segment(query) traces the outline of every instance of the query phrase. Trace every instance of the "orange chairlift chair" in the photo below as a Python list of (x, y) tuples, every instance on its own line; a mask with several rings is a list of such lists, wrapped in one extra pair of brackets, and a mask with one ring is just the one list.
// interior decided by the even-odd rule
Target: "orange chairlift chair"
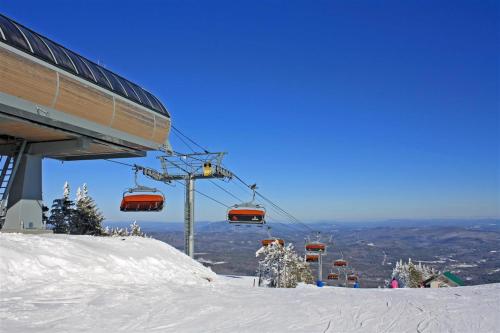
[(262, 205), (254, 203), (255, 199), (255, 194), (256, 186), (255, 184), (250, 187), (253, 191), (253, 199), (249, 202), (234, 205), (229, 208), (227, 212), (227, 219), (230, 224), (241, 225), (257, 225), (262, 226), (265, 222), (265, 218), (266, 210)]
[(152, 188), (140, 185), (137, 182), (137, 169), (135, 172), (135, 187), (127, 189), (123, 194), (123, 197), (120, 206), (120, 210), (124, 212), (157, 212), (162, 211), (164, 206), (165, 198), (162, 192), (156, 188)]
[(285, 244), (284, 240), (282, 239), (276, 238), (272, 236), (270, 231), (271, 227), (268, 226), (267, 228), (268, 238), (262, 240), (261, 243), (263, 247), (266, 247), (273, 243), (278, 242), (279, 245), (284, 246)]
[(306, 252), (313, 253), (318, 253), (325, 254), (326, 252), (326, 244), (320, 241), (320, 233), (318, 232), (316, 237), (318, 238), (314, 241), (310, 241), (308, 236), (308, 241), (306, 242), (305, 247)]
[(343, 259), (339, 259), (334, 261), (334, 266), (339, 267), (343, 267), (347, 266), (347, 261)]
[(306, 262), (318, 262), (319, 260), (319, 256), (320, 256), (319, 254), (307, 253), (306, 256)]

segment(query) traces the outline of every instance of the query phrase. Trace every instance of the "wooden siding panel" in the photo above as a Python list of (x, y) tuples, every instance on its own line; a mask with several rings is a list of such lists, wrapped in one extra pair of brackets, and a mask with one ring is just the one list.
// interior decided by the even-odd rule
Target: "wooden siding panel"
[(170, 129), (170, 119), (161, 116), (155, 115), (155, 129), (154, 134), (152, 140), (153, 141), (159, 144), (165, 144), (166, 141), (169, 135)]
[(0, 91), (7, 94), (15, 96), (39, 105), (50, 107), (53, 101), (56, 92), (57, 80), (55, 71), (48, 69), (41, 65), (17, 55), (7, 50), (0, 48)]
[[(5, 49), (0, 47), (0, 91), (4, 93), (18, 97), (41, 106), (51, 107), (61, 112), (71, 115), (145, 139), (160, 144), (165, 144), (170, 130), (170, 119), (166, 117), (140, 107), (120, 98), (115, 98), (106, 92), (73, 78), (69, 75), (57, 71)], [(33, 131), (33, 137), (35, 141), (47, 139), (51, 140), (62, 139), (58, 134), (54, 135), (44, 132)], [(15, 134), (10, 131), (16, 127), (12, 126), (8, 132), (5, 128), (1, 129), (0, 133), (7, 134)], [(25, 127), (19, 130), (26, 131)]]
[(118, 130), (143, 138), (148, 140), (152, 139), (154, 127), (154, 116), (152, 112), (146, 111), (117, 99), (115, 101), (115, 113), (113, 122), (111, 127)]
[(0, 133), (4, 135), (8, 135), (14, 137), (21, 137), (29, 141), (37, 142), (46, 141), (56, 141), (69, 139), (74, 138), (67, 134), (48, 127), (44, 127), (36, 125), (32, 123), (3, 119), (0, 118)]
[(59, 94), (55, 104), (55, 109), (106, 126), (111, 122), (113, 111), (113, 100), (111, 96), (96, 89), (60, 74)]

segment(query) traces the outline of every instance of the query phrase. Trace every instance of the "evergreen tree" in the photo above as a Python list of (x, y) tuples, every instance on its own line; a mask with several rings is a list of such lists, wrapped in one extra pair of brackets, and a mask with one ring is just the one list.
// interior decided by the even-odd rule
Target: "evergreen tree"
[(50, 212), (50, 216), (46, 223), (52, 225), (52, 229), (54, 233), (68, 233), (70, 223), (74, 216), (73, 202), (69, 198), (70, 192), (70, 188), (68, 182), (65, 182), (63, 190), (63, 198), (53, 200), (53, 203)]
[(263, 247), (256, 252), (256, 256), (263, 256), (263, 259), (259, 261), (259, 285), (263, 285), (268, 287), (289, 288), (295, 288), (299, 282), (313, 283), (313, 279), (311, 271), (308, 264), (304, 260), (303, 258), (297, 255), (292, 244), (288, 244), (287, 246), (282, 246), (277, 241), (267, 246)]
[(48, 220), (49, 218), (47, 214), (49, 212), (49, 208), (46, 206), (42, 204), (42, 221), (43, 225), (44, 225), (48, 224)]
[(129, 234), (130, 236), (134, 236), (145, 237), (145, 233), (143, 232), (142, 231), (140, 227), (135, 220), (130, 226), (130, 230), (131, 229)]
[(398, 280), (400, 288), (418, 288), (422, 282), (436, 274), (436, 271), (432, 268), (428, 266), (420, 264), (415, 265), (410, 258), (407, 263), (403, 262), (402, 259), (396, 263), (392, 273), (392, 277), (394, 277)]
[(108, 227), (110, 226), (106, 226), (103, 230), (102, 229), (101, 236), (111, 236), (112, 234), (112, 230)]
[(82, 184), (82, 188), (78, 188), (76, 200), (76, 211), (75, 218), (71, 220), (69, 227), (70, 234), (93, 235), (101, 235), (103, 230), (101, 225), (104, 218), (100, 211), (98, 209), (93, 199), (88, 195), (88, 188), (86, 184)]
[(423, 281), (422, 278), (422, 274), (414, 264), (414, 263), (410, 261), (408, 265), (408, 275), (409, 279), (408, 280), (408, 287), (411, 288), (418, 288)]
[(111, 229), (110, 234), (113, 237), (125, 237), (130, 235), (130, 234), (127, 228), (120, 228), (114, 227), (116, 228)]

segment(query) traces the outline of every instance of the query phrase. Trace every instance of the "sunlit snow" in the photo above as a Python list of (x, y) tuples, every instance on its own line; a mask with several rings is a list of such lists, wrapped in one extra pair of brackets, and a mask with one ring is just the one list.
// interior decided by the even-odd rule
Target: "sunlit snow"
[(122, 238), (56, 235), (0, 234), (0, 275), (1, 279), (0, 316), (0, 332), (67, 332), (74, 331), (107, 332), (362, 332), (494, 332), (500, 325), (500, 284), (443, 289), (365, 289), (321, 288), (303, 285), (295, 289), (274, 289), (253, 287), (254, 277), (219, 276), (168, 245), (156, 240), (132, 237)]

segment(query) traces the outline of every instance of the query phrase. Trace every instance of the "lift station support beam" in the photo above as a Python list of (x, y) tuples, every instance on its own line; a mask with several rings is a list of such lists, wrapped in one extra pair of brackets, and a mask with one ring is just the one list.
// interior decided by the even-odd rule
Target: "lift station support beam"
[(9, 144), (0, 145), (0, 156), (5, 157), (2, 170), (0, 172), (0, 223), (2, 232), (35, 233), (42, 233), (53, 232), (47, 229), (43, 221), (42, 178), (42, 162), (43, 158), (59, 154), (72, 153), (84, 151), (91, 145), (91, 139), (80, 137), (75, 139), (46, 142), (29, 142), (25, 140), (14, 140)]

